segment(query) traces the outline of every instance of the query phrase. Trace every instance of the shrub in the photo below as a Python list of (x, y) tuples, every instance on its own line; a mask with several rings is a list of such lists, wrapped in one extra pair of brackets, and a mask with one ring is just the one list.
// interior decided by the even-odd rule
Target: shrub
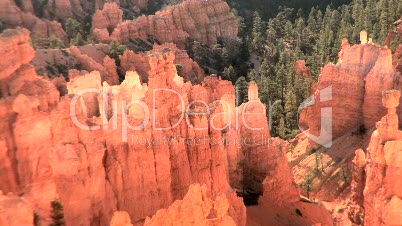
[(184, 69), (184, 67), (180, 64), (175, 64), (175, 65), (178, 75), (182, 75), (182, 73)]
[(121, 45), (118, 41), (114, 40), (110, 43), (109, 47), (108, 52), (109, 50), (109, 55), (115, 60), (118, 65), (120, 61), (119, 59), (119, 55), (122, 55), (125, 51), (128, 48), (124, 45)]
[(52, 222), (51, 226), (63, 226), (65, 225), (64, 214), (64, 209), (60, 201), (55, 200), (51, 202), (51, 207), (52, 209), (51, 214)]
[(335, 208), (337, 209), (335, 210), (338, 214), (339, 213), (343, 212), (344, 208), (343, 206), (339, 206)]
[(62, 40), (56, 37), (52, 37), (50, 38), (49, 47), (52, 49), (61, 49), (65, 48), (65, 46)]
[(35, 210), (34, 215), (34, 226), (40, 226), (40, 216), (39, 215)]

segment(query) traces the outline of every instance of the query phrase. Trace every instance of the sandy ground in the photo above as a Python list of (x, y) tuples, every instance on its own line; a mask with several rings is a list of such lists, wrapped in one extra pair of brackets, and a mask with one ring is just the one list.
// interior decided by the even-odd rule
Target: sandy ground
[(332, 225), (332, 219), (330, 213), (326, 210), (324, 206), (314, 203), (309, 203), (300, 201), (295, 203), (290, 204), (283, 208), (260, 205), (247, 207), (247, 226), (310, 226), (315, 224), (320, 223), (324, 225)]

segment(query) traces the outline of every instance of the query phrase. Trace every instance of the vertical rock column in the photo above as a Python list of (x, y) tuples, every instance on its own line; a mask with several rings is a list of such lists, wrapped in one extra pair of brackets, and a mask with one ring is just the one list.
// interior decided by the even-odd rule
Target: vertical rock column
[(400, 91), (394, 90), (383, 92), (383, 105), (388, 109), (388, 113), (377, 124), (377, 130), (373, 133), (368, 150), (367, 164), (366, 169), (366, 183), (364, 191), (364, 206), (365, 216), (364, 221), (365, 225), (402, 225), (402, 182), (401, 178), (402, 170), (402, 132), (398, 128), (398, 117), (396, 113), (396, 109), (399, 105)]

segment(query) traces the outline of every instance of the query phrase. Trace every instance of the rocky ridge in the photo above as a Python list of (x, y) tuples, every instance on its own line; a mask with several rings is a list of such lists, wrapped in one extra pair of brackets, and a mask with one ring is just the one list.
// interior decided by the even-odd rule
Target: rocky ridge
[[(163, 43), (170, 42), (174, 43), (183, 49), (189, 39), (212, 46), (216, 44), (219, 38), (237, 39), (238, 27), (237, 20), (233, 13), (231, 13), (228, 5), (225, 1), (219, 0), (200, 1), (196, 0), (189, 0), (177, 5), (170, 6), (154, 15), (146, 16), (142, 16), (132, 21), (129, 20), (121, 22), (115, 27), (115, 23), (111, 24), (107, 18), (119, 18), (121, 12), (115, 6), (112, 10), (109, 4), (103, 9), (102, 13), (98, 11), (94, 17), (95, 25), (92, 31), (92, 35), (94, 39), (104, 41), (116, 40), (122, 43), (128, 43), (132, 40), (140, 39), (145, 40), (152, 39), (158, 43)], [(104, 25), (110, 25), (109, 32)]]

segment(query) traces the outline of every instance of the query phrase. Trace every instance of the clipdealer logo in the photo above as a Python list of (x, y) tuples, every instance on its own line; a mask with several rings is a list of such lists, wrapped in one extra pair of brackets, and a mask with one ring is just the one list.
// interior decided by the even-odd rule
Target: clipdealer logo
[[(323, 147), (330, 148), (333, 143), (332, 137), (333, 138), (332, 128), (333, 124), (332, 115), (332, 107), (325, 107), (321, 109), (321, 113), (320, 122), (321, 128), (320, 135), (316, 136), (301, 128), (300, 123), (299, 124), (299, 128), (301, 132), (307, 136), (307, 137)], [(320, 90), (318, 90), (321, 103), (329, 101), (333, 99), (332, 92), (332, 85)], [(308, 98), (299, 106), (298, 111), (298, 117), (301, 111), (306, 108), (317, 104), (317, 101), (315, 95), (313, 95)]]
[[(111, 122), (112, 129), (118, 129), (118, 117), (121, 116), (122, 142), (128, 142), (128, 130), (136, 131), (143, 130), (152, 119), (152, 129), (161, 131), (170, 130), (180, 126), (184, 119), (188, 127), (196, 131), (212, 129), (219, 131), (231, 129), (240, 129), (240, 123), (249, 130), (256, 131), (262, 131), (265, 129), (271, 129), (272, 123), (272, 109), (275, 104), (280, 104), (280, 101), (276, 101), (273, 105), (269, 104), (269, 128), (259, 127), (253, 127), (247, 122), (246, 115), (262, 115), (266, 118), (266, 109), (265, 105), (258, 101), (250, 101), (244, 104), (239, 113), (240, 108), (231, 109), (234, 105), (223, 100), (218, 100), (212, 103), (208, 103), (201, 100), (195, 100), (191, 102), (186, 106), (184, 99), (177, 91), (170, 89), (154, 89), (153, 92), (152, 116), (148, 105), (142, 99), (137, 99), (130, 102), (123, 100), (119, 104), (116, 99), (109, 103), (109, 95), (116, 95), (120, 92), (113, 88), (110, 93), (107, 86), (101, 89), (94, 88), (84, 89), (74, 94), (70, 104), (70, 116), (74, 124), (79, 128), (85, 130), (108, 130)], [(83, 96), (91, 93), (101, 95), (102, 103), (101, 107), (102, 125), (88, 125), (81, 123), (78, 119), (76, 109), (78, 102), (84, 100)], [(181, 103), (176, 107), (182, 112), (177, 122), (173, 122), (170, 126), (162, 127), (157, 123), (158, 114), (157, 97), (169, 94), (178, 97)], [(321, 131), (319, 136), (315, 136), (302, 128), (299, 122), (299, 128), (302, 133), (318, 144), (327, 148), (332, 147), (332, 127), (333, 123), (332, 118), (332, 107), (325, 107), (321, 109)], [(129, 109), (134, 106), (143, 113), (142, 123), (135, 126), (129, 123), (130, 114)], [(202, 116), (206, 115), (209, 119), (208, 125), (202, 127), (195, 127), (191, 121), (191, 116)], [(332, 85), (319, 91), (319, 98), (321, 103), (332, 100)], [(314, 94), (301, 103), (298, 109), (298, 117), (301, 111), (318, 103)], [(259, 112), (247, 112), (249, 105), (255, 103), (261, 104), (263, 111)], [(216, 118), (223, 115), (227, 118), (227, 124), (217, 126), (214, 122)], [(212, 113), (211, 106), (216, 106), (220, 105), (225, 108), (225, 112)], [(205, 110), (201, 112), (195, 112), (191, 110), (191, 106), (201, 106)], [(108, 112), (109, 104), (111, 104), (112, 114), (109, 121)], [(121, 104), (121, 112), (118, 112), (118, 105)], [(243, 143), (247, 141), (237, 141), (234, 143)], [(235, 124), (232, 123), (234, 117), (236, 117)], [(235, 111), (235, 115), (231, 114)], [(79, 104), (84, 105), (82, 102)]]

